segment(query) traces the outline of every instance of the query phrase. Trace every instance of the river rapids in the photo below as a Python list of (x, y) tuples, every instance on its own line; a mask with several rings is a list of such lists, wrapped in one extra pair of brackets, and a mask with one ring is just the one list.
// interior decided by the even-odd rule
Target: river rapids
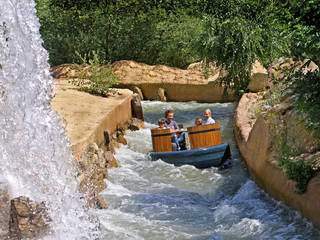
[[(116, 157), (120, 166), (110, 170), (110, 178), (107, 189), (102, 193), (109, 205), (109, 209), (100, 212), (99, 216), (103, 226), (104, 239), (159, 239), (226, 240), (246, 239), (259, 240), (265, 239), (292, 240), (320, 239), (320, 233), (308, 221), (304, 219), (296, 212), (291, 210), (281, 203), (272, 199), (257, 186), (249, 177), (245, 169), (241, 166), (242, 162), (233, 137), (233, 117), (236, 105), (235, 103), (200, 104), (195, 102), (177, 103), (168, 103), (145, 101), (143, 105), (146, 124), (146, 128), (135, 132), (128, 132), (126, 136), (128, 140), (128, 146), (122, 146), (117, 150)], [(175, 167), (162, 161), (150, 161), (147, 154), (152, 148), (150, 128), (156, 127), (157, 120), (162, 117), (165, 110), (172, 108), (176, 113), (175, 120), (185, 126), (192, 126), (196, 117), (201, 117), (203, 111), (207, 108), (211, 109), (214, 117), (221, 125), (223, 140), (230, 144), (233, 158), (233, 167), (224, 171), (220, 171), (216, 168), (200, 170), (192, 166)]]
[[(233, 138), (232, 120), (235, 107), (233, 103), (217, 104), (143, 102), (146, 122), (146, 128), (135, 132), (128, 131), (126, 136), (129, 144), (117, 150), (116, 157), (119, 163), (119, 168), (110, 169), (110, 178), (107, 182), (108, 188), (101, 193), (109, 204), (109, 208), (104, 210), (85, 210), (83, 196), (78, 192), (79, 184), (75, 178), (70, 147), (59, 118), (50, 108), (50, 100), (52, 96), (53, 81), (49, 74), (48, 55), (43, 47), (33, 0), (0, 0), (0, 180), (8, 182), (10, 187), (10, 197), (26, 196), (38, 202), (45, 201), (51, 218), (50, 231), (40, 239), (74, 240), (119, 239), (150, 239), (154, 240), (181, 239), (213, 239), (217, 240), (256, 239), (300, 240), (320, 239), (319, 231), (296, 212), (273, 200), (252, 181), (241, 166), (241, 160)], [(152, 148), (151, 143), (150, 130), (168, 107), (176, 110), (176, 121), (187, 126), (193, 125), (194, 118), (202, 115), (204, 109), (211, 108), (215, 119), (221, 123), (223, 139), (231, 145), (233, 158), (233, 167), (224, 171), (213, 168), (202, 170), (189, 166), (176, 167), (161, 161), (151, 162), (148, 157), (148, 153)]]

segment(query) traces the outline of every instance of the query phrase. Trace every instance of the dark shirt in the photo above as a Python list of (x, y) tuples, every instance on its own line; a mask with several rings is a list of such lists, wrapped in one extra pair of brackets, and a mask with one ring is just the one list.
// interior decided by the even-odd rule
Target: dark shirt
[(166, 119), (165, 123), (165, 127), (170, 129), (171, 131), (174, 130), (180, 130), (176, 122), (172, 120), (169, 124)]

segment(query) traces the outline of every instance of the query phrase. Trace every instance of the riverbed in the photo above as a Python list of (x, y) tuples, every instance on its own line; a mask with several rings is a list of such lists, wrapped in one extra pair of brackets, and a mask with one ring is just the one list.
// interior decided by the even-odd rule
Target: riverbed
[[(178, 103), (173, 102), (167, 103), (152, 101), (143, 101), (143, 107), (145, 118), (145, 128), (134, 132), (128, 131), (126, 135), (128, 146), (121, 146), (117, 151), (115, 156), (119, 164), (119, 168), (114, 168), (109, 171), (110, 178), (107, 182), (108, 187), (102, 194), (109, 204), (109, 208), (98, 212), (101, 223), (103, 239), (207, 239), (224, 240), (249, 239), (297, 239), (320, 239), (320, 233), (312, 224), (300, 216), (297, 212), (290, 209), (280, 202), (274, 200), (261, 190), (249, 177), (242, 165), (242, 160), (237, 149), (233, 136), (233, 115), (236, 107), (236, 103), (224, 103), (208, 104), (192, 102)], [(163, 112), (170, 108), (174, 109), (176, 113), (175, 120), (185, 126), (192, 126), (195, 118), (202, 116), (202, 112), (208, 107), (212, 110), (214, 119), (220, 122), (224, 142), (230, 143), (233, 159), (233, 167), (224, 171), (220, 171), (216, 168), (200, 170), (192, 166), (184, 166), (178, 167), (159, 161), (152, 162), (148, 157), (148, 152), (152, 150), (152, 146), (150, 132), (159, 118), (163, 117)]]

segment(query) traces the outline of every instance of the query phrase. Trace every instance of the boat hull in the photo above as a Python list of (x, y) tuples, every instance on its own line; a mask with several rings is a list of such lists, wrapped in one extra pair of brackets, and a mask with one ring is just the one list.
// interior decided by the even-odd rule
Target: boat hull
[(196, 149), (168, 152), (151, 152), (150, 155), (153, 161), (161, 159), (165, 162), (179, 166), (187, 164), (188, 165), (192, 165), (200, 169), (204, 168), (217, 167), (221, 166), (225, 161), (231, 157), (230, 149), (229, 144), (222, 144), (210, 147)]

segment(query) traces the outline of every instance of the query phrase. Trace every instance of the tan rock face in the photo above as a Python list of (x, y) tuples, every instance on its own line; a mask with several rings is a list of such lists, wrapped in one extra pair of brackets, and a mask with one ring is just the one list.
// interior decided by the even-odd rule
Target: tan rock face
[(307, 130), (304, 124), (301, 116), (293, 111), (291, 111), (286, 115), (287, 131), (287, 139), (289, 146), (293, 146), (297, 151), (297, 154), (307, 153), (311, 153), (315, 151), (318, 147), (320, 143), (320, 141), (314, 137), (314, 132), (309, 132), (311, 131)]
[[(278, 168), (275, 159), (277, 156), (274, 150), (274, 131), (270, 131), (270, 126), (267, 125), (265, 120), (261, 117), (256, 120), (252, 127), (250, 121), (250, 106), (254, 106), (257, 99), (254, 94), (244, 94), (240, 101), (235, 114), (234, 131), (235, 139), (238, 145), (240, 152), (244, 159), (248, 167), (250, 173), (259, 186), (263, 188), (267, 192), (276, 199), (284, 202), (289, 206), (299, 211), (304, 216), (311, 220), (320, 229), (320, 174), (310, 180), (306, 193), (299, 195), (295, 193), (294, 183), (286, 179), (282, 170)], [(288, 113), (292, 114), (290, 106), (284, 105), (275, 107), (280, 111), (278, 113), (275, 109), (273, 113), (284, 114), (283, 119)], [(308, 153), (306, 157), (309, 158), (319, 157), (319, 153), (313, 154)], [(291, 130), (289, 130), (289, 134), (295, 129), (298, 135), (301, 131), (295, 127), (293, 125)], [(299, 143), (303, 138), (294, 143), (297, 145), (306, 144), (306, 142)], [(297, 124), (296, 120), (291, 124)]]
[(121, 79), (118, 86), (132, 89), (133, 90), (137, 87), (141, 90), (143, 97), (150, 100), (173, 101), (190, 101), (192, 100), (202, 102), (229, 102), (235, 100), (230, 91), (228, 91), (229, 95), (225, 96), (223, 93), (224, 88), (218, 85), (219, 78), (223, 75), (218, 67), (211, 65), (211, 75), (206, 79), (203, 74), (203, 63), (198, 63), (190, 65), (187, 70), (169, 67), (160, 65), (152, 66), (132, 61), (118, 61), (113, 64), (113, 70)]
[(103, 199), (99, 197), (98, 193), (107, 187), (107, 186), (104, 180), (106, 178), (108, 178), (108, 168), (113, 156), (111, 152), (106, 152), (102, 149), (98, 147), (97, 143), (92, 143), (86, 148), (80, 158), (76, 163), (78, 174), (77, 178), (80, 182), (80, 191), (85, 194), (89, 206), (99, 208), (103, 208), (103, 206), (107, 206)]
[[(56, 81), (55, 95), (51, 103), (52, 107), (63, 119), (67, 135), (70, 140), (73, 153), (75, 157), (74, 161), (77, 171), (77, 177), (80, 183), (80, 190), (86, 198), (88, 207), (91, 206), (97, 208), (107, 208), (107, 203), (98, 194), (107, 187), (104, 179), (108, 177), (108, 168), (118, 166), (116, 160), (113, 155), (114, 149), (119, 143), (126, 144), (127, 142), (124, 135), (126, 129), (137, 130), (143, 126), (143, 115), (142, 108), (139, 96), (126, 89), (118, 89), (116, 94), (107, 98), (91, 95), (87, 93), (78, 91), (79, 90), (65, 79)], [(53, 69), (53, 75), (63, 77), (76, 76), (76, 71), (74, 74), (72, 66), (66, 65)], [(138, 118), (132, 118), (133, 116)]]
[(49, 225), (48, 225), (51, 220), (46, 212), (46, 208), (44, 202), (40, 203), (35, 203), (28, 198), (22, 196), (11, 200), (10, 225), (9, 223), (10, 231), (10, 238), (16, 239), (29, 238), (39, 237), (43, 234), (48, 230)]
[(75, 86), (71, 85), (67, 80), (56, 80), (55, 95), (51, 102), (52, 107), (63, 119), (67, 135), (70, 140), (72, 150), (76, 161), (88, 145), (92, 143), (97, 143), (99, 146), (104, 144), (105, 140), (104, 132), (107, 131), (113, 132), (117, 129), (119, 125), (123, 124), (132, 118), (132, 113), (131, 102), (133, 95), (131, 91), (126, 89), (119, 89), (118, 94), (105, 98), (78, 91)]
[(266, 69), (264, 68), (260, 62), (256, 61), (255, 61), (252, 68), (249, 85), (248, 86), (248, 90), (249, 88), (250, 92), (257, 92), (264, 91), (269, 85), (268, 77), (268, 73)]

